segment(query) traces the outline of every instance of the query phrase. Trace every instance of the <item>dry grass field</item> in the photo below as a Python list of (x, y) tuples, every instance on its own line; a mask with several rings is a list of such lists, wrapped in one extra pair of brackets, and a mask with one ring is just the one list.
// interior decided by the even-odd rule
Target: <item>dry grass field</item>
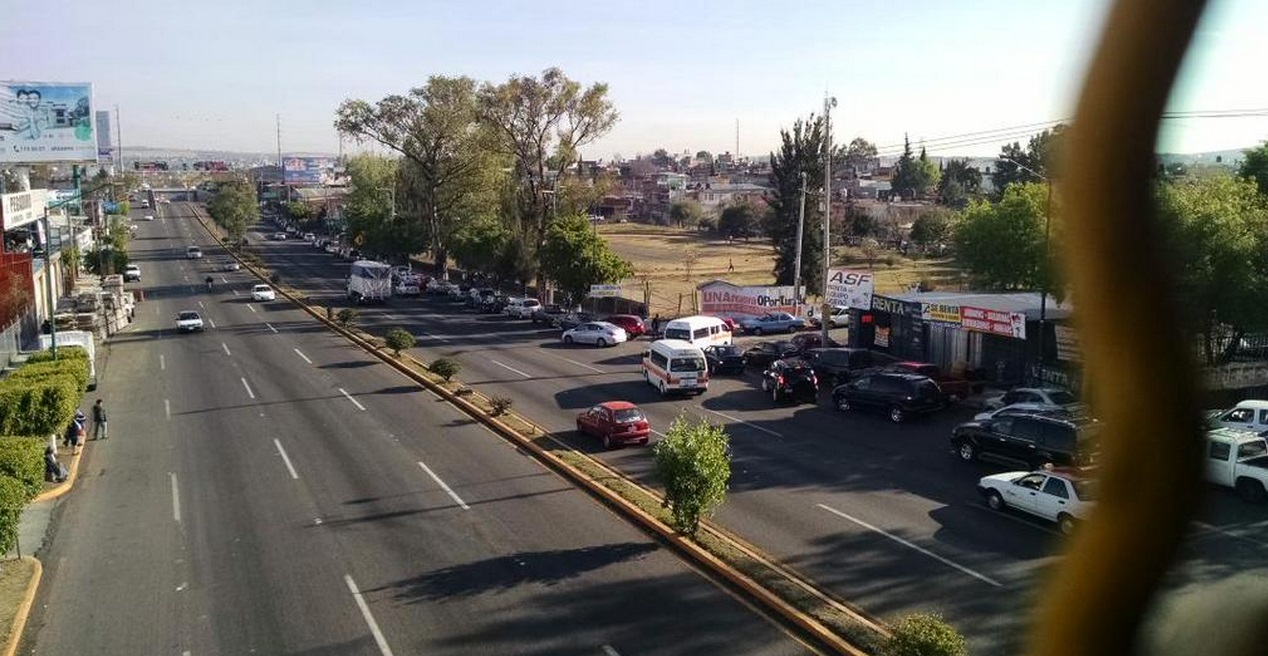
[[(603, 225), (598, 230), (614, 251), (634, 264), (635, 276), (622, 282), (624, 296), (641, 301), (645, 283), (650, 289), (651, 313), (678, 314), (680, 294), (683, 312), (690, 311), (696, 285), (714, 279), (721, 279), (740, 284), (760, 285), (773, 283), (774, 250), (768, 242), (762, 239), (728, 242), (705, 233), (668, 227), (626, 223)], [(960, 272), (949, 259), (908, 259), (894, 253), (885, 253), (875, 262), (876, 290), (881, 293), (901, 291), (925, 278), (940, 290), (959, 289), (962, 284)], [(844, 248), (837, 251), (838, 264), (865, 269), (867, 265), (856, 249)]]

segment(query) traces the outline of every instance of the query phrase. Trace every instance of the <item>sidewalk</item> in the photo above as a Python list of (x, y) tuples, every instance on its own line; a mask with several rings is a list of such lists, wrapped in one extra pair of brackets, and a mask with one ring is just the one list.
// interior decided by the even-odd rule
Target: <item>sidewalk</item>
[(67, 464), (70, 473), (65, 482), (55, 484), (46, 483), (43, 491), (24, 508), (19, 527), (19, 540), (17, 549), (10, 551), (5, 557), (12, 557), (17, 555), (32, 556), (37, 554), (44, 546), (52, 513), (58, 497), (70, 491), (78, 476), (80, 464), (87, 446), (77, 455), (72, 455), (72, 450), (59, 444), (57, 454), (59, 461)]

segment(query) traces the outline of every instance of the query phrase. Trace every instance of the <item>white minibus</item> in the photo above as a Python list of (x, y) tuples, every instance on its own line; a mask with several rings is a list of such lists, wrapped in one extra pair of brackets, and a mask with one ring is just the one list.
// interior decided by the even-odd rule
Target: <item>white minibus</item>
[(730, 345), (732, 341), (732, 334), (726, 323), (716, 317), (701, 315), (694, 315), (671, 320), (667, 323), (662, 335), (666, 339), (681, 340), (702, 348), (707, 346), (718, 345)]
[(653, 342), (643, 354), (642, 363), (645, 380), (664, 396), (674, 393), (702, 394), (707, 391), (709, 379), (705, 356), (701, 348), (683, 340), (664, 339)]

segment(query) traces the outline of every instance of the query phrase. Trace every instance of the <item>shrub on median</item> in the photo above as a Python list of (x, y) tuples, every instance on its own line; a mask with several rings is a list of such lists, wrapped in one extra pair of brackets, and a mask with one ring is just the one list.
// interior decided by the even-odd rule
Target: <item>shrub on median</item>
[(395, 328), (388, 332), (385, 337), (385, 343), (388, 348), (391, 349), (396, 357), (400, 357), (401, 351), (413, 348), (416, 344), (416, 339), (411, 333), (402, 328)]
[(491, 408), (492, 414), (495, 416), (501, 415), (508, 411), (513, 405), (513, 399), (502, 396), (496, 396), (489, 399), (489, 403)]
[(893, 628), (891, 636), (885, 641), (881, 652), (882, 656), (964, 656), (968, 653), (965, 639), (938, 614), (917, 613), (904, 618)]
[(663, 505), (671, 510), (672, 523), (677, 530), (689, 535), (695, 535), (701, 520), (711, 515), (713, 509), (725, 499), (730, 473), (730, 456), (727, 433), (722, 426), (711, 424), (702, 419), (693, 425), (680, 415), (653, 449), (656, 473), (665, 486)]
[(353, 325), (356, 321), (358, 315), (357, 311), (351, 308), (343, 308), (336, 315), (336, 320), (340, 326), (347, 328)]
[(457, 361), (446, 358), (440, 358), (431, 363), (428, 368), (433, 373), (440, 376), (448, 383), (460, 371), (461, 367)]

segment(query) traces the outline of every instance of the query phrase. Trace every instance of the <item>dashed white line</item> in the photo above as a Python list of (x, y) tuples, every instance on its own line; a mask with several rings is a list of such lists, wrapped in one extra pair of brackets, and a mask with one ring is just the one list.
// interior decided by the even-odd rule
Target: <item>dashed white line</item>
[(297, 480), (299, 478), (297, 472), (279, 440), (275, 437), (274, 442), (278, 451), (281, 456), (288, 471), (292, 478)]
[(231, 356), (231, 353), (226, 343), (222, 342), (222, 347), (227, 356)]
[(345, 390), (342, 387), (337, 389), (360, 410), (364, 411), (367, 409), (361, 404)]
[(361, 593), (350, 575), (345, 574), (346, 585), (352, 594), (357, 605), (374, 638), (382, 656), (393, 656), (392, 651), (371, 613), (370, 610)]
[(423, 462), (419, 461), (417, 464), (464, 510), (470, 510), (469, 506), (438, 476)]
[(496, 360), (490, 359), (490, 362), (494, 364), (517, 374), (525, 378), (532, 378), (529, 374), (505, 364)]
[(181, 523), (181, 517), (179, 493), (178, 485), (177, 474), (173, 472), (169, 472), (171, 483), (173, 506), (173, 512), (174, 518), (177, 523)]
[(278, 333), (278, 330), (274, 327), (270, 323), (266, 322), (266, 326), (274, 333)]
[(419, 334), (426, 338), (429, 338), (438, 341), (447, 343), (449, 341), (447, 338), (437, 335), (423, 331), (419, 331)]
[(199, 305), (200, 309), (205, 309), (205, 307), (204, 303), (200, 300), (198, 302), (198, 307)]
[(602, 645), (601, 648), (605, 656), (621, 656), (619, 652), (616, 649), (609, 645)]
[(250, 311), (254, 313), (258, 312), (257, 311), (253, 304), (248, 304), (247, 306)]
[(996, 587), (1003, 587), (1003, 584), (994, 579), (945, 558), (911, 542), (843, 512), (823, 504), (816, 504), (817, 507), (856, 524), (910, 548), (924, 555), (962, 572), (972, 577)]
[(214, 330), (217, 327), (213, 319), (208, 318), (208, 322)]
[(239, 294), (239, 293), (235, 288), (234, 290), (230, 290), (233, 292), (234, 296), (238, 296)]
[(227, 277), (222, 274), (221, 278), (222, 282), (228, 284)]
[(596, 367), (577, 361), (567, 358), (561, 356), (561, 359), (573, 364), (590, 370), (602, 374), (606, 372)]
[(251, 399), (255, 399), (256, 397), (254, 393), (246, 380), (243, 376), (240, 379), (247, 393)]
[(161, 354), (160, 355), (160, 370), (165, 370), (165, 356)]
[(171, 415), (170, 400), (168, 399), (164, 399), (165, 416), (169, 420), (171, 419)]
[(311, 365), (313, 362), (303, 353), (297, 348), (293, 348), (294, 352), (307, 363)]
[(782, 434), (751, 423), (718, 411), (706, 408), (700, 406), (701, 409), (731, 421), (739, 423), (753, 429), (773, 436), (779, 438), (783, 438)]

